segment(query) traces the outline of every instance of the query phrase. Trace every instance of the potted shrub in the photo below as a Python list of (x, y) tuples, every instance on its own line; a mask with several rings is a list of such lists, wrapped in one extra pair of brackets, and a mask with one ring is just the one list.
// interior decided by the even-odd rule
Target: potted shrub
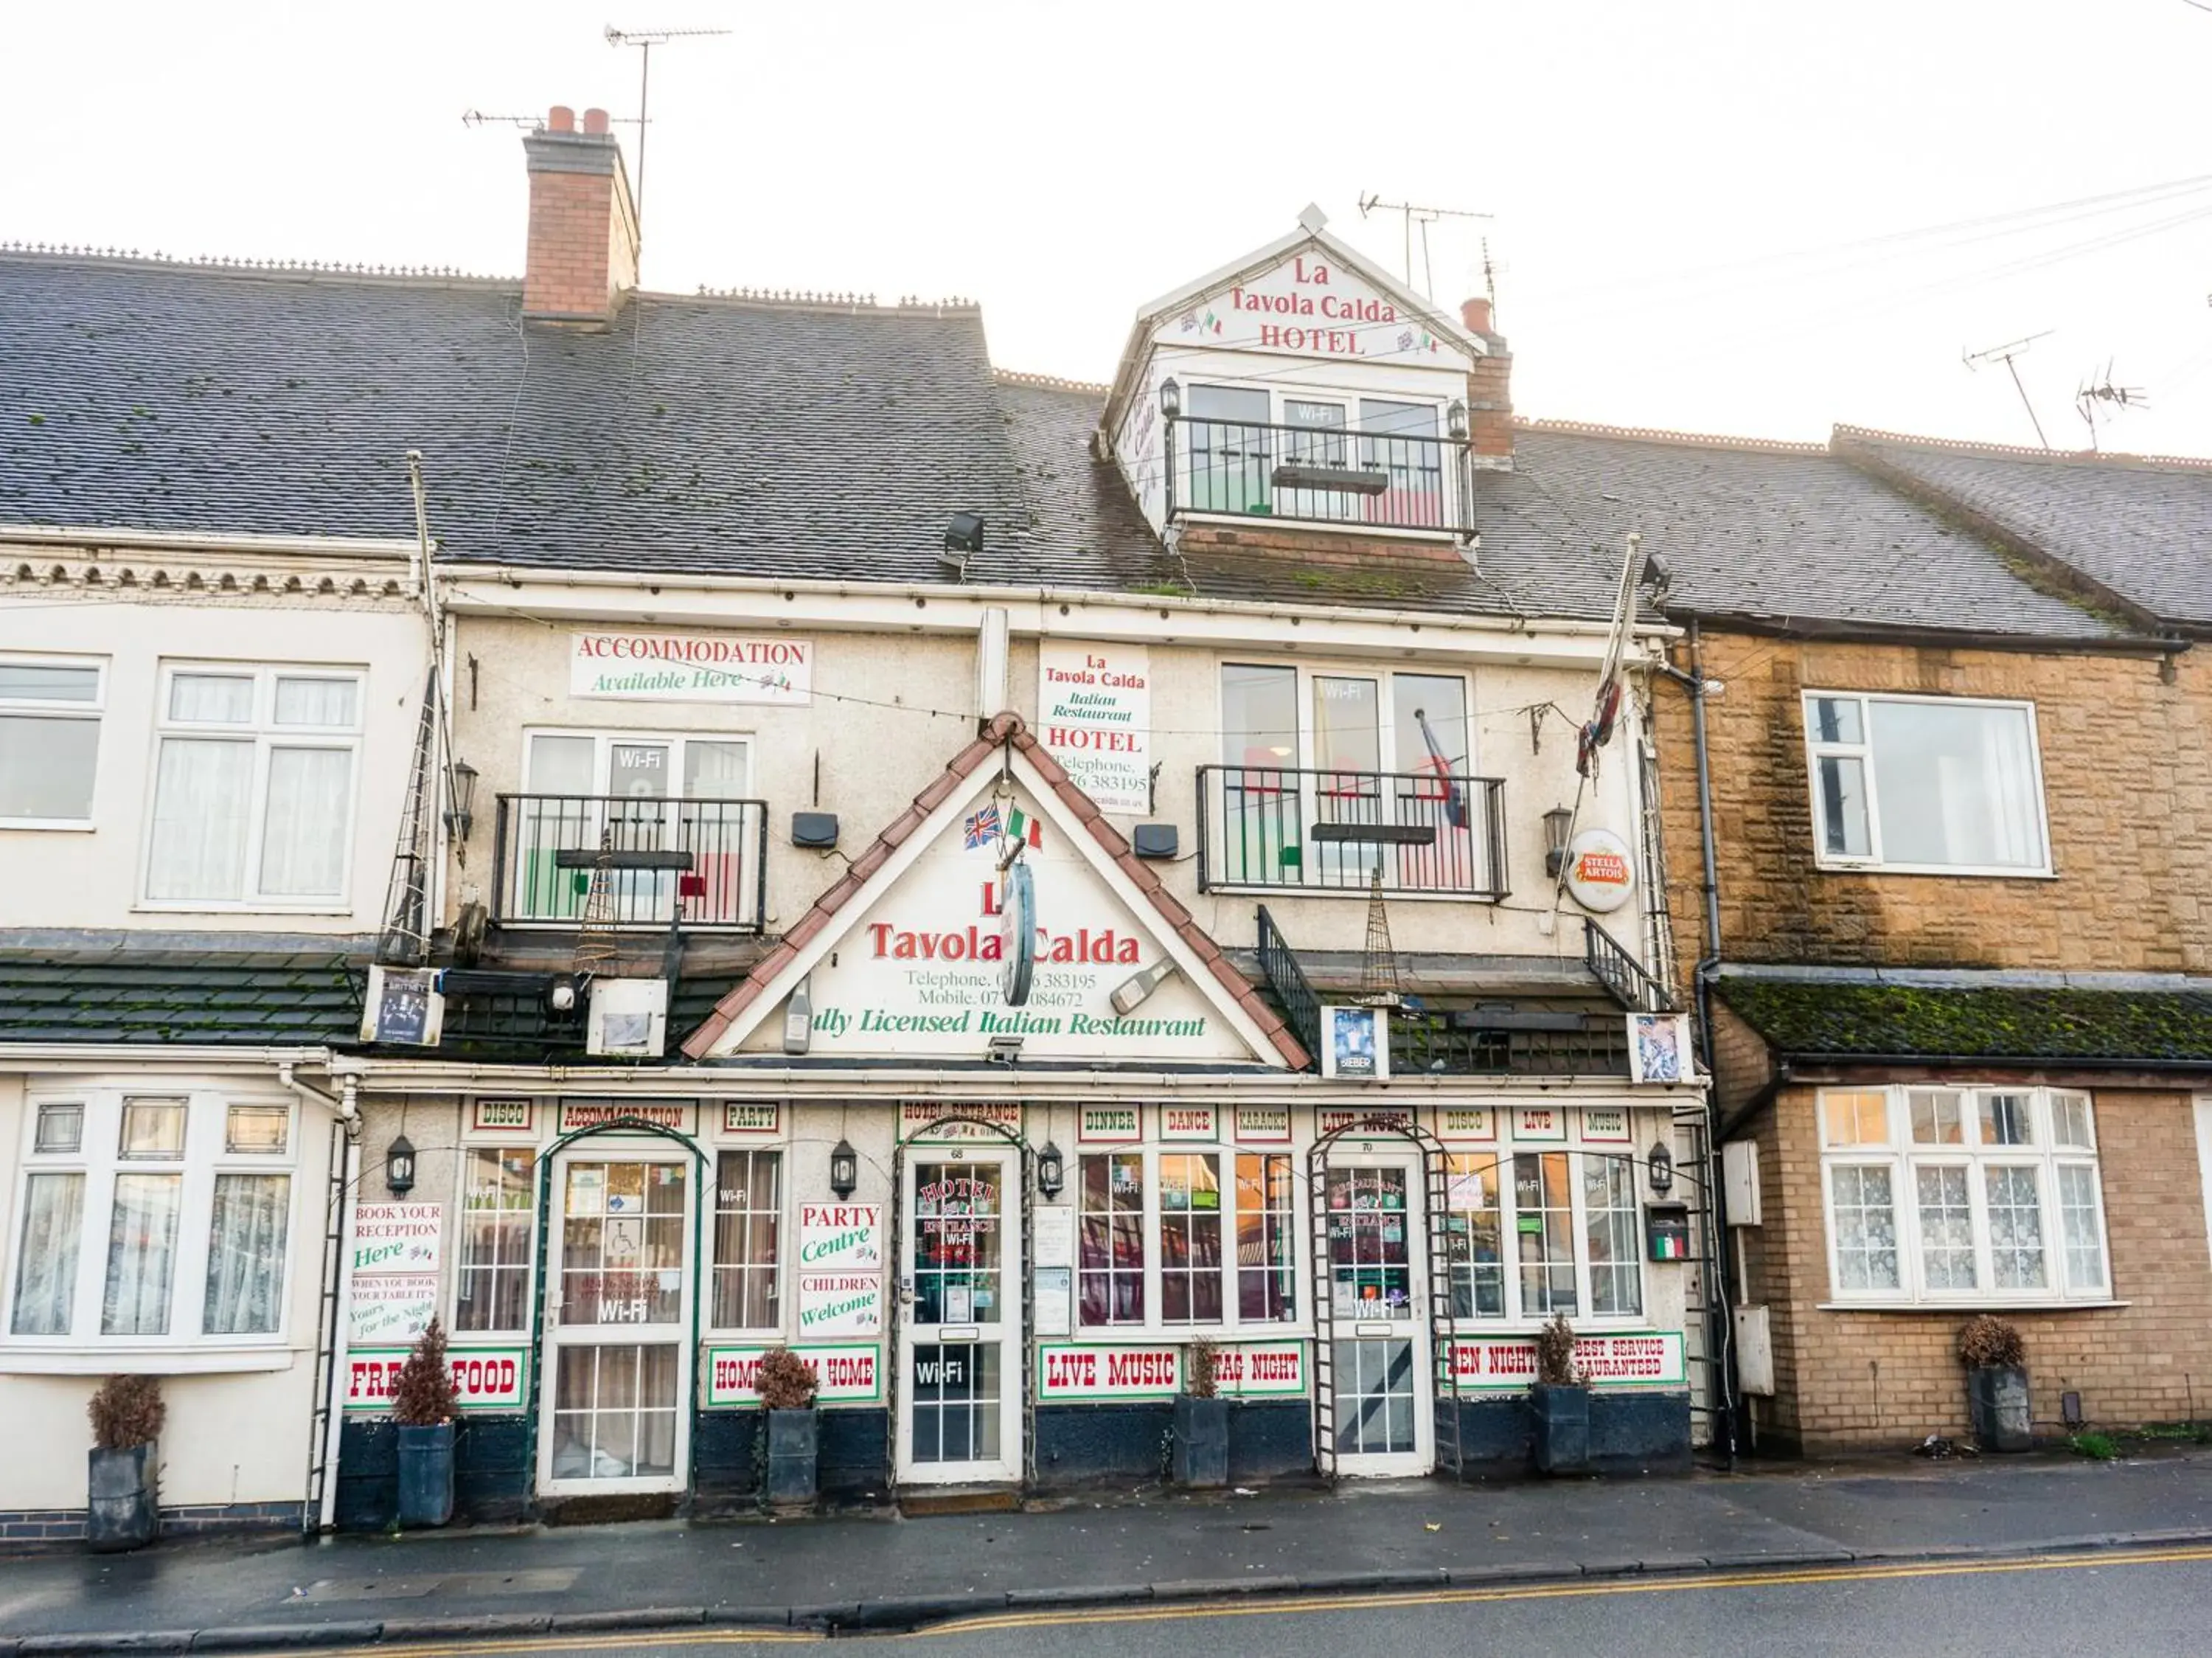
[(763, 1496), (770, 1505), (804, 1505), (814, 1503), (818, 1490), (818, 1423), (815, 1404), (818, 1381), (814, 1371), (787, 1347), (771, 1349), (763, 1358), (757, 1385), (767, 1419), (767, 1474)]
[(2032, 1425), (2023, 1340), (2016, 1326), (2005, 1320), (1986, 1314), (1973, 1318), (1962, 1330), (1958, 1351), (1967, 1369), (1971, 1433), (1983, 1448), (2001, 1452), (2024, 1452), (2031, 1447)]
[(157, 1442), (167, 1415), (157, 1378), (143, 1375), (111, 1375), (95, 1393), (87, 1406), (94, 1439), (88, 1462), (88, 1501), (85, 1538), (92, 1549), (106, 1551), (134, 1549), (153, 1540), (159, 1531)]
[(434, 1527), (448, 1522), (453, 1508), (455, 1395), (447, 1364), (446, 1334), (435, 1316), (414, 1345), (396, 1381), (392, 1411), (398, 1438), (398, 1522), (401, 1527)]
[(1529, 1388), (1534, 1456), (1538, 1472), (1549, 1475), (1585, 1472), (1589, 1465), (1589, 1388), (1574, 1361), (1575, 1336), (1565, 1314), (1556, 1314), (1536, 1337), (1536, 1378)]
[(1218, 1397), (1215, 1345), (1203, 1339), (1192, 1342), (1186, 1350), (1184, 1387), (1174, 1404), (1171, 1464), (1172, 1475), (1176, 1484), (1196, 1488), (1220, 1488), (1228, 1484), (1228, 1401)]

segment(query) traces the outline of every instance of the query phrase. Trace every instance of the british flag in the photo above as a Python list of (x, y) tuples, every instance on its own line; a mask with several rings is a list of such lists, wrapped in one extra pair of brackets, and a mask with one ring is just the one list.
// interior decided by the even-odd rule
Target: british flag
[(1000, 816), (999, 808), (994, 804), (968, 816), (964, 821), (964, 845), (968, 850), (988, 845), (1000, 835)]

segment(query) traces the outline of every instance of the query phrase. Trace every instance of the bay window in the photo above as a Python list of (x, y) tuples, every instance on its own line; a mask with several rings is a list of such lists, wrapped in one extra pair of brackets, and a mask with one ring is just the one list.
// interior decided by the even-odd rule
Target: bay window
[(105, 664), (93, 658), (36, 658), (0, 655), (0, 827), (80, 828), (90, 826), (105, 686)]
[(1996, 875), (2043, 875), (2050, 872), (2033, 707), (2031, 704), (1978, 701), (1950, 698), (1812, 692), (1803, 698), (1817, 863), (1824, 867)]
[(235, 1344), (282, 1339), (293, 1214), (295, 1123), (289, 1101), (232, 1100), (212, 1091), (169, 1094), (100, 1088), (32, 1099), (17, 1213), (7, 1334), (48, 1346), (145, 1348), (216, 1338)]
[(2040, 1302), (2107, 1299), (2111, 1289), (2092, 1102), (2085, 1094), (2039, 1088), (1905, 1087), (1822, 1090), (1818, 1108), (1833, 1293), (1838, 1300), (1897, 1304)]
[(338, 907), (345, 901), (364, 686), (361, 672), (343, 669), (195, 666), (165, 667), (162, 679), (143, 893), (149, 904), (195, 907)]

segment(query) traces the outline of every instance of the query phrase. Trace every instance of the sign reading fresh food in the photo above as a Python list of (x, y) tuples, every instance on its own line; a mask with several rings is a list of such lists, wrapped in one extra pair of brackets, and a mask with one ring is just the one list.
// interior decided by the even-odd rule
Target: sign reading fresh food
[[(519, 1410), (526, 1404), (528, 1356), (527, 1349), (455, 1349), (448, 1350), (448, 1369), (459, 1409), (465, 1411)], [(349, 1351), (344, 1407), (347, 1411), (369, 1412), (389, 1411), (396, 1393), (398, 1375), (410, 1353), (407, 1347)]]
[(814, 651), (811, 640), (749, 637), (725, 633), (687, 634), (612, 629), (574, 631), (570, 636), (570, 693), (575, 697), (606, 699), (803, 705), (810, 700)]
[(798, 1297), (800, 1334), (809, 1338), (878, 1335), (882, 1330), (884, 1289), (884, 1222), (881, 1204), (802, 1204), (800, 1210)]
[(1048, 641), (1041, 643), (1038, 735), (1044, 747), (1102, 811), (1144, 815), (1152, 810), (1149, 753), (1150, 693), (1148, 654), (1145, 645), (1064, 644)]

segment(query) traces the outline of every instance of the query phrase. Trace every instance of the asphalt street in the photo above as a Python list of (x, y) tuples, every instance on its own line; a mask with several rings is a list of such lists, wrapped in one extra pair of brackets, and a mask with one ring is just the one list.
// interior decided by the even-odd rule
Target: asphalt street
[[(1595, 1658), (1714, 1658), (1714, 1655), (1908, 1655), (1917, 1658), (2015, 1658), (2021, 1653), (2064, 1653), (2083, 1658), (2192, 1658), (2212, 1649), (2204, 1608), (2212, 1602), (2212, 1549), (2197, 1548), (1935, 1566), (1846, 1566), (1769, 1575), (1721, 1574), (1675, 1579), (1461, 1591), (1407, 1596), (1018, 1613), (957, 1622), (912, 1634), (843, 1638), (837, 1645), (890, 1658), (1222, 1658), (1222, 1654), (1263, 1653), (1269, 1658), (1341, 1658), (1364, 1651)], [(785, 1652), (822, 1637), (788, 1632), (766, 1637), (726, 1630), (666, 1642), (625, 1637), (472, 1644), (469, 1650), (559, 1658), (726, 1658)], [(360, 1658), (427, 1658), (436, 1648), (384, 1645), (360, 1649)]]

